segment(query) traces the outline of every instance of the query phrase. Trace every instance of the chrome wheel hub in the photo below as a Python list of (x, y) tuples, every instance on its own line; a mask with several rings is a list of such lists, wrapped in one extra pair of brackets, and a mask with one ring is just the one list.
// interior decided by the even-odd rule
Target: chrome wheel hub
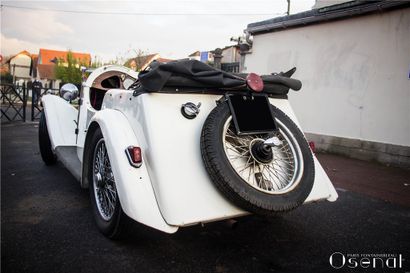
[(273, 160), (273, 155), (272, 148), (269, 146), (264, 144), (265, 140), (260, 138), (256, 138), (251, 141), (250, 142), (249, 147), (249, 151), (253, 159), (254, 160), (260, 164), (270, 164)]
[(267, 135), (236, 135), (232, 120), (230, 116), (225, 123), (222, 139), (226, 156), (230, 164), (242, 180), (258, 190), (270, 194), (284, 194), (294, 189), (298, 184), (302, 178), (304, 165), (301, 149), (292, 133), (280, 120), (276, 120), (278, 128), (277, 132)]

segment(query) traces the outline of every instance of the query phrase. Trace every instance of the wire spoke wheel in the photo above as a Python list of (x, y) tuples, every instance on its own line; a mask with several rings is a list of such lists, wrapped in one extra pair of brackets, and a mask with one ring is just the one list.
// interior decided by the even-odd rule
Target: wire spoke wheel
[(108, 156), (105, 144), (104, 139), (100, 139), (97, 143), (94, 151), (93, 160), (93, 176), (94, 194), (97, 207), (100, 215), (105, 221), (109, 221), (113, 217), (118, 199), (115, 181), (110, 162)]
[(314, 159), (308, 144), (303, 134), (296, 124), (283, 112), (271, 104), (271, 109), (276, 121), (278, 130), (269, 134), (237, 135), (228, 102), (221, 102), (213, 109), (205, 121), (201, 135), (201, 152), (205, 167), (213, 183), (227, 199), (240, 208), (252, 212), (265, 215), (275, 215), (295, 209), (305, 201), (312, 189), (315, 175)]
[(125, 238), (133, 222), (123, 211), (121, 206), (120, 197), (117, 190), (117, 184), (111, 164), (107, 149), (106, 143), (100, 128), (96, 128), (90, 136), (88, 147), (91, 148), (85, 150), (86, 156), (85, 154), (86, 159), (84, 163), (86, 170), (86, 176), (89, 183), (90, 195), (94, 218), (99, 231), (107, 237), (111, 239), (118, 239)]
[[(278, 131), (272, 134), (258, 135), (246, 135), (240, 136), (236, 135), (231, 116), (225, 122), (223, 134), (223, 144), (226, 155), (230, 164), (238, 175), (247, 183), (256, 189), (263, 192), (271, 194), (282, 194), (291, 191), (300, 181), (303, 170), (303, 166), (302, 155), (300, 147), (288, 128), (281, 122), (277, 119)], [(252, 151), (252, 147), (259, 143), (263, 143), (266, 139), (275, 137), (280, 141), (280, 145), (273, 147), (269, 147), (270, 151), (268, 151), (272, 156), (266, 161), (261, 161)]]

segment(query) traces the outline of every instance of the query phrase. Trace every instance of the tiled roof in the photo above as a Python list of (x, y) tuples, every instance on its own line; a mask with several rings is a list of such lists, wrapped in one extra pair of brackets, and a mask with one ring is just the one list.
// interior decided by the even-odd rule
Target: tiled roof
[(15, 56), (20, 55), (26, 55), (31, 57), (31, 55), (28, 51), (24, 50), (22, 51), (15, 55)]
[[(64, 59), (66, 62), (66, 59), (68, 51), (61, 51), (45, 49), (40, 49), (39, 54), (39, 61), (43, 64), (54, 64), (53, 60), (60, 59)], [(79, 60), (87, 65), (91, 65), (91, 55), (88, 53), (84, 53), (72, 52), (74, 58), (78, 60)]]
[(40, 79), (55, 79), (54, 70), (55, 66), (52, 62), (51, 64), (38, 64), (37, 66), (38, 72)]
[(174, 60), (166, 58), (161, 58), (159, 54), (155, 53), (156, 54), (151, 54), (149, 55), (132, 58), (126, 61), (124, 65), (125, 66), (129, 67), (134, 70), (138, 70), (140, 71), (145, 69), (149, 64), (155, 60), (164, 63), (166, 63)]
[(163, 58), (159, 58), (155, 60), (162, 63), (165, 63), (170, 62), (175, 60), (171, 59)]
[(277, 31), (286, 30), (292, 27), (303, 27), (308, 25), (328, 22), (336, 20), (349, 19), (355, 16), (359, 16), (377, 12), (379, 13), (385, 10), (397, 9), (410, 7), (410, 1), (367, 1), (355, 0), (339, 4), (327, 6), (322, 8), (314, 9), (307, 11), (286, 16), (278, 17), (249, 24), (248, 25), (245, 31), (253, 35)]
[(31, 55), (28, 51), (24, 50), (8, 58), (6, 62), (9, 63), (10, 63), (10, 61), (14, 58), (19, 55), (25, 55), (31, 57)]
[(200, 51), (196, 51), (191, 54), (187, 56), (191, 57), (200, 56)]
[(160, 57), (158, 53), (155, 54), (152, 54), (129, 59), (127, 62), (125, 62), (124, 66), (130, 67), (131, 69), (140, 71), (141, 70), (145, 69), (148, 65), (150, 63), (154, 60)]

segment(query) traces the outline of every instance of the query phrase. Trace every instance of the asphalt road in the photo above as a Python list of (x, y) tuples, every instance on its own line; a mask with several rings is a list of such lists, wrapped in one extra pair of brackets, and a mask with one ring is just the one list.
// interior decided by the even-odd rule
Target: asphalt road
[[(15, 124), (1, 126), (1, 270), (8, 273), (17, 272), (77, 272), (262, 272), (349, 272), (346, 266), (339, 270), (333, 269), (329, 263), (329, 256), (335, 252), (358, 254), (401, 254), (405, 261), (400, 269), (383, 268), (360, 270), (356, 268), (350, 272), (410, 272), (410, 200), (409, 189), (410, 171), (401, 170), (329, 155), (319, 155), (320, 160), (338, 188), (340, 198), (336, 203), (324, 202), (306, 205), (282, 217), (268, 220), (254, 216), (244, 217), (234, 229), (223, 222), (179, 229), (176, 234), (168, 235), (137, 224), (132, 234), (125, 241), (111, 241), (102, 236), (95, 227), (91, 213), (88, 192), (81, 189), (70, 173), (60, 164), (48, 168), (42, 163), (38, 149), (36, 124)], [(396, 186), (390, 188), (389, 181)]]

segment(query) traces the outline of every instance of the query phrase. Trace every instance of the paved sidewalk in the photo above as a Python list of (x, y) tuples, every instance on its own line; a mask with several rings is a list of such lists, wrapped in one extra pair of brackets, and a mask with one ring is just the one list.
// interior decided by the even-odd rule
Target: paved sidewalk
[(373, 162), (369, 162), (328, 154), (318, 154), (317, 156), (335, 187), (342, 191), (346, 190), (370, 196), (393, 203), (405, 206), (410, 207), (410, 170), (386, 166)]

